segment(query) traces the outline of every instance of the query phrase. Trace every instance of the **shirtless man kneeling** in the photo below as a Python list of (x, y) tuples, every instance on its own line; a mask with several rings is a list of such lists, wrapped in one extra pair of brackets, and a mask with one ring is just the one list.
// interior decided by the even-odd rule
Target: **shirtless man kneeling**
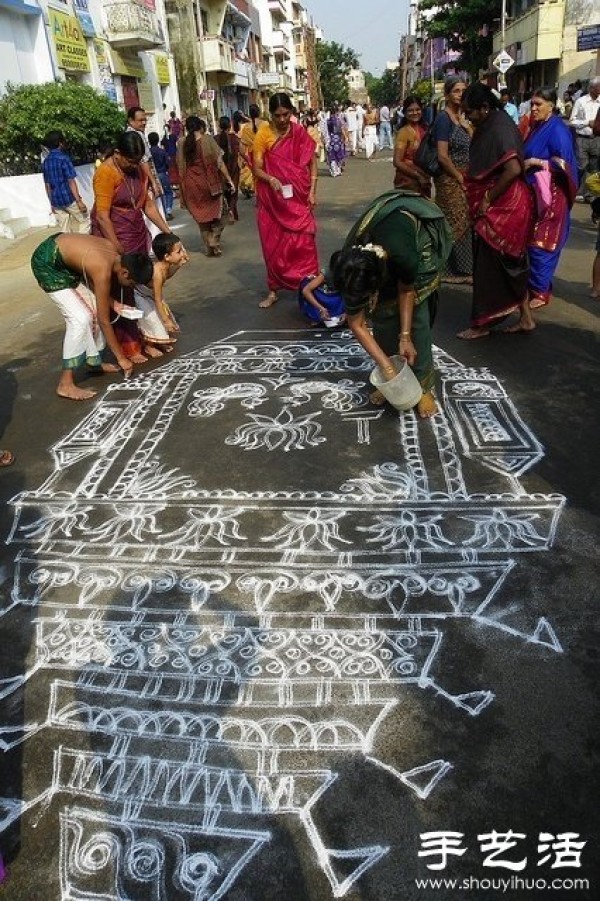
[[(100, 367), (106, 373), (123, 371), (126, 377), (132, 372), (133, 364), (124, 354), (111, 324), (111, 310), (121, 313), (123, 305), (113, 299), (119, 286), (132, 287), (136, 284), (144, 284), (151, 280), (153, 271), (152, 263), (147, 255), (138, 253), (119, 255), (107, 239), (93, 236), (64, 233), (50, 236), (34, 251), (31, 261), (32, 271), (40, 286), (58, 307), (66, 321), (66, 330), (63, 345), (63, 370), (56, 390), (59, 396), (77, 400), (86, 400), (96, 395), (95, 390), (78, 388), (74, 379), (74, 370), (85, 362), (92, 367)], [(102, 352), (107, 344), (114, 355), (117, 365), (102, 362)]]

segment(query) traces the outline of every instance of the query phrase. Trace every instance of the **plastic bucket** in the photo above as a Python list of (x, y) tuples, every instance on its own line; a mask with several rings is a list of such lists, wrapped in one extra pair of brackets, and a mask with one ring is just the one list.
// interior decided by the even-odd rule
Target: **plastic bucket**
[(378, 366), (370, 374), (370, 383), (381, 392), (388, 402), (398, 410), (405, 411), (414, 407), (422, 397), (423, 391), (418, 380), (404, 358), (397, 355), (390, 358), (398, 373), (394, 378), (386, 380)]

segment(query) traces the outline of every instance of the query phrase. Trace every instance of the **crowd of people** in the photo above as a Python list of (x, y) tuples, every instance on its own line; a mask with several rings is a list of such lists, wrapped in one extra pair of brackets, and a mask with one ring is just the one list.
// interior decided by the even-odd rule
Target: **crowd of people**
[[(471, 285), (472, 303), (470, 322), (457, 336), (466, 340), (484, 338), (500, 323), (508, 333), (531, 333), (535, 327), (533, 311), (550, 303), (553, 277), (569, 233), (570, 211), (576, 197), (586, 198), (600, 161), (600, 77), (591, 79), (587, 91), (568, 91), (560, 108), (554, 88), (534, 89), (518, 107), (508, 94), (453, 76), (445, 81), (443, 102), (433, 121), (419, 97), (410, 93), (397, 108), (349, 105), (299, 115), (287, 93), (273, 94), (265, 117), (257, 106), (221, 118), (213, 135), (204, 120), (191, 114), (182, 123), (173, 110), (161, 138), (155, 131), (146, 136), (147, 114), (139, 107), (128, 110), (125, 130), (98, 162), (93, 181), (94, 204), (88, 212), (61, 132), (48, 134), (43, 177), (60, 232), (44, 241), (33, 254), (32, 268), (37, 281), (59, 308), (66, 321), (62, 371), (56, 393), (69, 399), (86, 400), (95, 392), (75, 384), (76, 369), (83, 364), (129, 375), (134, 365), (173, 349), (179, 327), (164, 297), (164, 285), (190, 257), (171, 230), (175, 193), (198, 225), (207, 257), (222, 256), (221, 237), (225, 224), (239, 221), (238, 194), (255, 198), (257, 229), (266, 269), (266, 294), (258, 305), (265, 310), (277, 302), (281, 291), (295, 292), (307, 321), (313, 326), (346, 324), (387, 379), (395, 376), (398, 355), (413, 369), (423, 389), (416, 413), (425, 418), (436, 413), (431, 333), (441, 282)], [(380, 149), (392, 150), (390, 191), (370, 202), (324, 273), (318, 261), (316, 210), (320, 162), (334, 178), (343, 173), (347, 158), (363, 152), (367, 161)], [(600, 232), (592, 292), (600, 296)], [(111, 350), (116, 363), (103, 362), (104, 346)], [(374, 391), (371, 402), (383, 403), (383, 397)], [(426, 168), (421, 151), (431, 148)], [(507, 325), (505, 319), (514, 312), (519, 319)], [(8, 451), (0, 465), (13, 462)]]

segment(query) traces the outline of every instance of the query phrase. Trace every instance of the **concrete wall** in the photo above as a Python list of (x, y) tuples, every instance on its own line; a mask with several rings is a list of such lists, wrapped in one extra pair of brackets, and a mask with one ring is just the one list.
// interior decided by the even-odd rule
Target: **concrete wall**
[[(31, 226), (48, 226), (52, 224), (49, 204), (41, 173), (37, 174), (0, 178), (0, 208), (10, 210), (12, 218), (28, 217)], [(77, 167), (77, 177), (81, 194), (90, 210), (93, 202), (92, 180), (95, 167), (91, 164)]]

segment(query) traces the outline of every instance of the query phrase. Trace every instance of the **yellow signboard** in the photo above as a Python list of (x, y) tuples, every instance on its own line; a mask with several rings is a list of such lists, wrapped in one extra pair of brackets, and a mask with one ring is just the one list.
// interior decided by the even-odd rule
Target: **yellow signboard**
[(109, 46), (108, 50), (110, 62), (110, 67), (113, 74), (124, 75), (140, 79), (144, 79), (146, 74), (143, 62), (137, 53), (133, 52), (118, 51)]
[(157, 80), (160, 85), (166, 85), (170, 84), (170, 76), (167, 56), (158, 54), (154, 55)]
[(71, 72), (87, 72), (91, 71), (86, 42), (82, 34), (81, 26), (78, 19), (52, 8), (48, 8), (48, 13), (51, 36), (56, 50), (58, 68)]
[(94, 39), (92, 43), (93, 43), (97, 61), (99, 66), (103, 68), (109, 68), (109, 61), (107, 53), (108, 46), (106, 42), (100, 39)]

